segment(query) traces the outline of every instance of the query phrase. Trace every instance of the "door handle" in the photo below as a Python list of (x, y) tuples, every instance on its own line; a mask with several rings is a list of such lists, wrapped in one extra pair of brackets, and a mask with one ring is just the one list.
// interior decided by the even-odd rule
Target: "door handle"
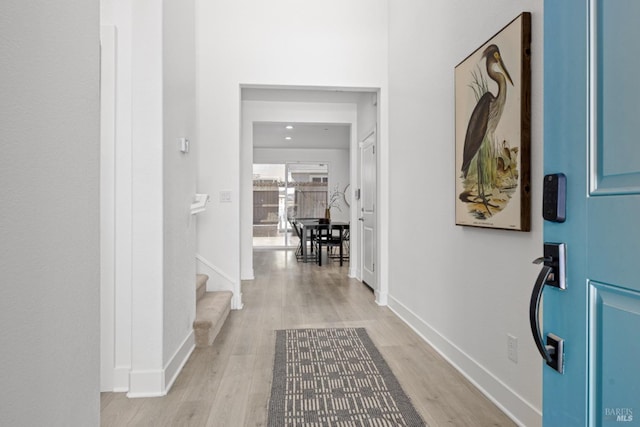
[[(532, 293), (529, 310), (531, 330), (536, 345), (540, 353), (547, 363), (551, 362), (552, 358), (551, 355), (555, 350), (555, 349), (548, 347), (544, 344), (539, 324), (539, 307), (543, 289), (545, 285), (546, 280), (553, 270), (551, 267), (544, 265), (541, 270), (535, 283)], [(541, 258), (539, 258), (533, 262), (536, 263)]]
[(358, 217), (358, 220), (364, 222), (364, 217), (360, 217), (359, 219)]
[(529, 313), (530, 325), (534, 341), (541, 355), (549, 366), (561, 373), (563, 372), (564, 340), (551, 333), (547, 334), (546, 343), (543, 338), (539, 320), (539, 311), (541, 298), (545, 285), (556, 287), (563, 290), (566, 289), (565, 276), (565, 245), (562, 243), (545, 243), (544, 248), (545, 256), (534, 260), (533, 263), (538, 264), (543, 263), (542, 268), (537, 278), (533, 288), (530, 302)]

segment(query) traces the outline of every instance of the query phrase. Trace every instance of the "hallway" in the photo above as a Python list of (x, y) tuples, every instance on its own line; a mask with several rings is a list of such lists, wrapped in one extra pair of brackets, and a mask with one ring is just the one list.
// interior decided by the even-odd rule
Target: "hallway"
[(266, 426), (275, 340), (274, 330), (292, 328), (365, 327), (418, 411), (429, 426), (510, 426), (515, 424), (478, 391), (387, 308), (376, 305), (371, 290), (358, 281), (347, 278), (348, 264), (342, 267), (336, 262), (321, 266), (296, 262), (293, 251), (254, 251), (255, 280), (242, 283), (244, 310), (232, 311), (212, 347), (195, 350), (167, 396), (160, 398), (128, 399), (124, 393), (103, 393), (101, 397), (101, 426)]

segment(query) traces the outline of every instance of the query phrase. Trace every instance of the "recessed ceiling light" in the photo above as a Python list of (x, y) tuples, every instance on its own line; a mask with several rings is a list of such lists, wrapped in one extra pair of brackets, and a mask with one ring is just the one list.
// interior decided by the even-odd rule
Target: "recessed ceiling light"
[(288, 130), (292, 130), (294, 127), (291, 125), (287, 125), (285, 128)]
[(293, 138), (289, 136), (288, 136), (284, 138), (287, 140), (291, 140)]

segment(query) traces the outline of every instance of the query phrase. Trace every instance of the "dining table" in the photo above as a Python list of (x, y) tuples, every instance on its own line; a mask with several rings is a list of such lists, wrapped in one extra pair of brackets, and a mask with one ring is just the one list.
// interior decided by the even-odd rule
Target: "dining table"
[[(336, 221), (317, 219), (301, 219), (296, 221), (300, 229), (301, 238), (302, 258), (303, 262), (308, 262), (307, 241), (310, 238), (313, 245), (313, 236), (316, 235), (319, 229), (326, 227), (330, 230), (337, 229), (340, 233), (340, 243), (339, 252), (340, 266), (344, 265), (343, 264), (344, 255), (343, 251), (345, 231), (349, 231), (349, 222)], [(316, 255), (321, 256), (321, 253)]]

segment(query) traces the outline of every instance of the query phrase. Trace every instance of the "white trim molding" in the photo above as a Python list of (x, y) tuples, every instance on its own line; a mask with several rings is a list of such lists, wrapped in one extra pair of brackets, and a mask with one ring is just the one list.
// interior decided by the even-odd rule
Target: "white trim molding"
[(164, 376), (169, 379), (165, 387), (167, 393), (170, 389), (195, 348), (195, 338), (193, 330), (191, 330), (183, 342), (166, 365), (164, 371), (165, 371)]
[(128, 392), (130, 388), (130, 384), (129, 384), (131, 368), (130, 366), (116, 366), (113, 371), (113, 387), (112, 392)]
[(115, 325), (116, 251), (115, 247), (116, 219), (116, 94), (117, 33), (116, 27), (102, 25), (100, 29), (101, 57), (100, 99), (101, 103), (100, 150), (100, 263), (101, 277), (100, 282), (101, 368), (100, 391), (112, 391), (114, 387), (114, 373), (112, 368), (115, 362)]
[(376, 290), (374, 293), (376, 297), (375, 300), (376, 304), (380, 306), (387, 306), (388, 304), (388, 292), (384, 292), (380, 290)]
[(132, 398), (157, 397), (165, 396), (168, 393), (164, 386), (165, 384), (165, 372), (162, 368), (158, 370), (142, 370), (136, 371), (132, 370), (129, 375), (130, 388), (127, 397)]
[(542, 425), (542, 413), (540, 409), (535, 407), (475, 360), (419, 317), (399, 301), (390, 296), (389, 308), (424, 340), (429, 344), (445, 359), (452, 365), (468, 380), (517, 424), (521, 426)]
[(154, 397), (165, 396), (169, 391), (195, 348), (195, 339), (194, 332), (190, 331), (185, 338), (180, 346), (173, 355), (162, 370), (141, 370), (135, 371), (128, 367), (117, 367), (113, 370), (114, 376), (114, 383), (113, 392), (127, 392), (127, 397), (131, 398)]
[(207, 283), (207, 291), (220, 291), (224, 290), (228, 291), (232, 291), (233, 295), (231, 309), (236, 310), (242, 309), (243, 306), (240, 287), (240, 282), (233, 279), (227, 274), (217, 267), (211, 262), (200, 255), (196, 253), (197, 271), (199, 273), (206, 274), (210, 277)]

